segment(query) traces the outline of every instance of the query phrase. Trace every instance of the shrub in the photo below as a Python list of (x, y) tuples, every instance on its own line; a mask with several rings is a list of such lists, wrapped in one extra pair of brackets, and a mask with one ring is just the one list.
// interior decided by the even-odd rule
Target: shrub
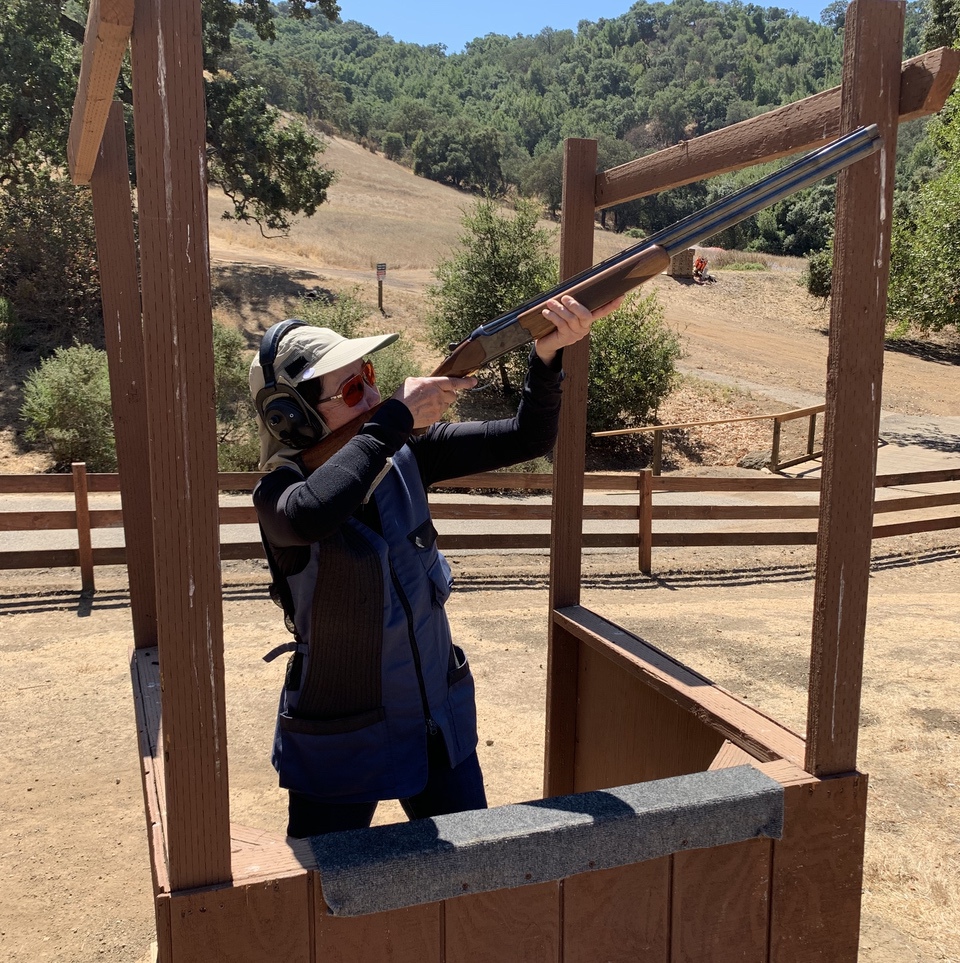
[(250, 396), (248, 381), (249, 360), (245, 356), (245, 341), (239, 332), (215, 320), (213, 324), (213, 350), (217, 427), (217, 446), (218, 466), (221, 471), (255, 471), (259, 462), (259, 442), (256, 429), (254, 404)]
[(421, 376), (423, 372), (421, 367), (413, 360), (411, 344), (402, 333), (396, 342), (375, 354), (373, 358), (377, 377), (377, 384), (383, 399), (390, 397), (406, 378)]
[(831, 296), (832, 286), (833, 254), (832, 243), (825, 249), (808, 256), (808, 269), (801, 277), (800, 282), (811, 296), (826, 300)]
[(56, 347), (67, 347), (75, 340), (103, 345), (103, 333), (99, 278), (90, 190), (75, 187), (67, 180), (41, 179), (36, 185), (12, 189), (0, 194), (0, 296), (9, 300), (21, 323), (29, 327), (30, 347), (45, 353)]
[(17, 348), (22, 344), (24, 331), (18, 321), (15, 309), (8, 299), (0, 297), (0, 343), (9, 348)]
[(676, 375), (675, 364), (681, 353), (678, 336), (664, 323), (662, 306), (654, 292), (647, 295), (632, 294), (618, 310), (595, 324), (591, 335), (590, 372), (587, 412), (587, 429), (592, 432), (630, 426), (646, 422), (672, 388)]
[[(551, 253), (551, 234), (539, 227), (540, 206), (535, 202), (518, 199), (513, 217), (501, 212), (501, 208), (489, 199), (481, 199), (461, 218), (464, 230), (459, 239), (459, 248), (450, 259), (441, 262), (434, 273), (438, 283), (428, 288), (430, 311), (427, 319), (432, 344), (445, 353), (451, 343), (459, 342), (479, 326), (520, 305), (554, 285), (557, 279), (557, 265)], [(510, 394), (522, 381), (530, 348), (525, 347), (500, 358), (497, 363), (504, 394)]]
[(338, 294), (330, 301), (323, 301), (315, 299), (301, 299), (297, 306), (296, 313), (297, 317), (314, 326), (330, 328), (345, 337), (352, 338), (360, 335), (360, 326), (370, 313), (361, 300), (359, 286), (355, 286), (351, 291)]
[(49, 446), (57, 468), (66, 469), (72, 462), (83, 461), (91, 471), (100, 472), (116, 470), (116, 457), (110, 397), (110, 388), (106, 353), (89, 345), (75, 345), (68, 348), (59, 348), (27, 376), (24, 385), (24, 401), (20, 414), (27, 423), (26, 438)]

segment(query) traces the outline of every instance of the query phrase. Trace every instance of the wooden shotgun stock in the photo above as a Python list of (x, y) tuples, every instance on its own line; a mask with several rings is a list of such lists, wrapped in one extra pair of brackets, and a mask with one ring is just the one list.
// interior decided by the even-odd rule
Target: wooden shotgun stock
[[(717, 234), (765, 208), (879, 150), (882, 141), (876, 126), (862, 127), (813, 152), (744, 189), (726, 197), (575, 276), (470, 333), (433, 372), (433, 376), (465, 376), (518, 347), (540, 338), (555, 329), (541, 314), (547, 300), (570, 294), (592, 311), (636, 288), (666, 269), (672, 256)], [(381, 402), (302, 453), (305, 466), (313, 471), (344, 446), (379, 409)]]

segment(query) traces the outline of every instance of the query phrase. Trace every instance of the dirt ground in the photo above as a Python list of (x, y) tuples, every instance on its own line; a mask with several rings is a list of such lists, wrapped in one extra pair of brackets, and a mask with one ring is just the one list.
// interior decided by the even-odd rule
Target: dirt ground
[[(142, 958), (155, 938), (129, 673), (130, 617), (123, 571), (103, 568), (93, 600), (83, 600), (69, 579), (37, 571), (6, 574), (0, 599), (0, 678), (2, 682), (0, 807), (4, 813), (0, 859), (0, 958), (15, 963), (132, 963)], [(939, 538), (915, 536), (884, 543), (875, 554), (869, 605), (860, 761), (870, 780), (861, 960), (874, 963), (960, 960), (960, 834), (958, 828), (960, 652), (960, 548)], [(812, 549), (657, 552), (653, 578), (638, 575), (633, 554), (598, 553), (585, 556), (583, 603), (680, 658), (784, 722), (803, 731), (813, 585)], [(471, 654), (480, 693), (480, 749), (491, 805), (537, 798), (541, 793), (546, 652), (547, 559), (541, 554), (465, 555), (451, 557), (457, 585), (449, 607), (455, 635)], [(231, 819), (242, 824), (282, 831), (285, 803), (267, 759), (281, 663), (264, 664), (259, 657), (283, 635), (276, 608), (265, 596), (267, 576), (260, 563), (228, 563), (223, 575)], [(396, 804), (383, 804), (378, 821), (402, 818)]]

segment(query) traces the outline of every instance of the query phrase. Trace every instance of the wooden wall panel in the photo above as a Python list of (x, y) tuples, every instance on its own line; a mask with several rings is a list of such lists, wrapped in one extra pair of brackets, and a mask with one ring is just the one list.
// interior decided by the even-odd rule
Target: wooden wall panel
[(771, 927), (771, 963), (853, 963), (857, 960), (859, 932), (867, 792), (867, 777), (859, 773), (845, 777), (785, 787), (784, 839), (774, 842)]
[(304, 874), (257, 884), (173, 894), (170, 898), (171, 957), (174, 963), (212, 963), (217, 960), (235, 963), (312, 963), (311, 936), (311, 908), (309, 876)]
[(905, 3), (888, 0), (856, 0), (849, 7), (845, 23), (841, 124), (843, 132), (876, 122), (883, 139), (883, 149), (838, 174), (834, 264), (827, 369), (823, 467), (814, 598), (805, 770), (819, 777), (856, 770), (863, 655), (870, 564), (877, 440), (881, 405), (886, 302), (897, 137), (900, 70)]
[(316, 900), (315, 924), (316, 938), (316, 963), (440, 963), (443, 959), (443, 904), (434, 903), (381, 913), (348, 918), (331, 916), (321, 897)]
[(547, 883), (466, 896), (445, 902), (445, 963), (561, 963), (560, 898), (560, 883)]
[(724, 741), (723, 736), (705, 725), (694, 715), (664, 697), (593, 649), (583, 645), (579, 659), (579, 701), (577, 711), (577, 742), (575, 791), (581, 792), (707, 770)]
[(736, 844), (675, 854), (673, 858), (673, 884), (671, 940), (671, 963), (767, 963), (768, 955), (772, 842), (766, 838)]
[(565, 879), (562, 885), (564, 947), (562, 963), (668, 963), (669, 954), (671, 858), (664, 857), (619, 868), (581, 874)]

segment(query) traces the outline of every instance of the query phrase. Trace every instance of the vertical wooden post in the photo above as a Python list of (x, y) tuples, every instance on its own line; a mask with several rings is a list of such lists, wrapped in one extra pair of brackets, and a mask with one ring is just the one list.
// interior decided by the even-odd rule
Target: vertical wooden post
[(846, 18), (840, 129), (845, 132), (863, 124), (877, 123), (884, 141), (882, 151), (846, 169), (838, 178), (822, 480), (814, 605), (805, 769), (818, 777), (847, 772), (856, 768), (863, 653), (869, 573), (877, 443), (881, 398), (884, 331), (905, 4), (888, 0), (854, 0)]
[(781, 440), (782, 423), (780, 417), (775, 417), (773, 421), (772, 441), (771, 452), (770, 470), (775, 472), (779, 470), (780, 438)]
[(152, 485), (148, 439), (146, 381), (139, 283), (122, 104), (112, 104), (91, 180), (106, 341), (111, 388), (111, 401), (117, 451), (134, 641), (137, 649), (157, 645), (156, 603), (151, 492)]
[(809, 417), (808, 428), (807, 447), (806, 454), (812, 456), (815, 449), (816, 428), (817, 420), (817, 413), (813, 412)]
[(95, 590), (87, 480), (85, 463), (72, 463), (72, 470), (75, 505), (76, 525), (78, 540), (78, 556), (81, 573), (81, 587), (83, 594), (92, 595)]
[(662, 458), (663, 436), (663, 431), (659, 429), (655, 429), (653, 433), (653, 444), (652, 467), (653, 474), (658, 476), (662, 474)]
[(652, 502), (653, 486), (652, 482), (653, 472), (649, 469), (642, 469), (637, 476), (638, 489), (639, 551), (639, 568), (642, 574), (650, 575), (652, 570), (652, 532), (653, 510)]
[(216, 446), (206, 188), (206, 154), (201, 12), (199, 0), (136, 0), (131, 49), (134, 95), (144, 352), (146, 357), (149, 436), (156, 567), (158, 648), (163, 687), (162, 703), (169, 881), (173, 891), (229, 881), (231, 874), (224, 687), (222, 605), (220, 580)]
[[(555, 453), (551, 540), (550, 609), (576, 604), (580, 601), (582, 563), (581, 554), (585, 458), (586, 408), (589, 356), (589, 338), (564, 350), (563, 363), (566, 376), (558, 442)], [(551, 618), (549, 634), (544, 781), (546, 796), (572, 792), (574, 775), (575, 717), (578, 670), (577, 658), (578, 642), (555, 627)], [(597, 141), (570, 138), (565, 142), (560, 267), (561, 278), (568, 278), (591, 266), (593, 259), (593, 236)]]

